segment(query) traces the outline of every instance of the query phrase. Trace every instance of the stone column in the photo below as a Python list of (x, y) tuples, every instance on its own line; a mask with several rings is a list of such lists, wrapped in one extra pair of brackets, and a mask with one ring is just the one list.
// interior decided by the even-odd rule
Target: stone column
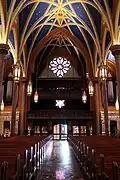
[(16, 111), (18, 100), (18, 88), (19, 86), (17, 82), (16, 84), (15, 80), (13, 84), (13, 88), (12, 103), (12, 108), (11, 123), (11, 136), (15, 136), (15, 132), (16, 118)]
[(92, 96), (90, 96), (90, 111), (92, 111), (93, 113), (94, 107), (94, 97)]
[(49, 121), (49, 126), (48, 130), (49, 132), (47, 133), (52, 134), (53, 133), (52, 130), (53, 132), (52, 127), (52, 121)]
[(71, 135), (72, 135), (72, 122), (70, 121), (68, 121), (68, 134)]
[(3, 95), (2, 90), (2, 86), (4, 71), (4, 69), (6, 61), (9, 48), (10, 47), (6, 44), (0, 44), (0, 105), (1, 103), (3, 98), (2, 95)]
[(27, 111), (30, 111), (30, 102), (31, 96), (26, 96), (26, 107)]
[(81, 126), (79, 126), (79, 135), (81, 135)]
[(26, 103), (27, 89), (27, 79), (26, 78), (22, 78), (20, 84), (20, 112), (19, 127), (19, 131), (20, 135), (24, 135), (26, 130), (27, 133), (26, 120)]
[(94, 80), (94, 96), (95, 110), (95, 114), (96, 128), (96, 134), (99, 135), (100, 135), (100, 111), (99, 96), (99, 88), (100, 88), (99, 84), (99, 80), (97, 78), (95, 79)]
[(120, 134), (120, 45), (113, 45), (111, 48), (112, 54), (114, 55), (116, 64), (116, 78), (117, 82), (118, 94), (119, 110), (119, 119), (117, 123), (117, 126), (118, 134)]
[(105, 135), (108, 136), (109, 135), (108, 122), (108, 102), (107, 93), (107, 89), (106, 80), (101, 83), (103, 83), (102, 90), (103, 94), (102, 92), (103, 98), (103, 102), (104, 112), (104, 116), (105, 130)]

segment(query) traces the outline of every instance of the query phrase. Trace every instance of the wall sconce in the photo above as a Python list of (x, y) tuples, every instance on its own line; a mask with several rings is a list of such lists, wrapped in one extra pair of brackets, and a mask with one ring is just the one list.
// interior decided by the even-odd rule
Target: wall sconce
[(17, 61), (16, 63), (13, 67), (13, 77), (14, 81), (18, 83), (20, 78), (21, 72), (21, 67), (19, 63)]
[(82, 102), (85, 104), (87, 101), (87, 96), (85, 91), (84, 89), (82, 96)]
[(86, 78), (89, 79), (89, 73), (87, 71), (86, 76)]
[(119, 110), (119, 106), (118, 97), (116, 98), (115, 109), (118, 110)]
[(32, 83), (33, 82), (29, 81), (27, 87), (27, 95), (30, 96), (31, 96), (32, 92)]
[(3, 111), (4, 109), (4, 104), (3, 99), (0, 105), (0, 110)]
[(91, 96), (93, 96), (94, 92), (94, 88), (93, 83), (90, 79), (88, 86), (89, 94)]
[(37, 88), (34, 94), (34, 102), (37, 103), (38, 101), (38, 95)]

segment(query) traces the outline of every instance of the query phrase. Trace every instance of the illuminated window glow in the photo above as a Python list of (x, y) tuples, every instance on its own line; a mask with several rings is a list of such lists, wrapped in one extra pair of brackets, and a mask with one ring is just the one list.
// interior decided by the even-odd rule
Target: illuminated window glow
[(54, 58), (50, 63), (49, 67), (53, 72), (53, 73), (57, 75), (57, 77), (61, 78), (61, 76), (62, 78), (64, 74), (66, 74), (71, 66), (70, 64), (70, 60), (69, 62), (66, 58), (60, 57), (56, 57), (58, 58)]
[(56, 100), (56, 107), (57, 107), (61, 108), (65, 106), (65, 100)]

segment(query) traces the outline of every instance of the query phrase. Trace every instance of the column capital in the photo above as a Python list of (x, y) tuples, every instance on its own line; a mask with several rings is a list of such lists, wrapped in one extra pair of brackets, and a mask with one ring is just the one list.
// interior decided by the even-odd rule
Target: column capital
[(0, 44), (0, 54), (7, 55), (8, 54), (9, 46), (8, 44)]
[(28, 78), (26, 77), (21, 77), (21, 82), (23, 83), (27, 83), (28, 82)]
[(110, 46), (112, 47), (110, 48), (112, 52), (113, 55), (116, 56), (120, 55), (120, 45), (112, 45), (114, 46)]
[(99, 78), (98, 77), (94, 77), (92, 78), (93, 82), (94, 83), (98, 83), (99, 82)]

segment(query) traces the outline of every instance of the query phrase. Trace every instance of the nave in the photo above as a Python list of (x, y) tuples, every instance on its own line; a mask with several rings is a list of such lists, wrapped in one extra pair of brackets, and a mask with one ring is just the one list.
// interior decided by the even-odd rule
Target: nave
[(80, 170), (80, 167), (76, 160), (71, 148), (67, 140), (65, 141), (52, 141), (47, 149), (44, 159), (41, 162), (40, 173), (38, 173), (38, 178), (37, 176), (36, 180), (47, 180), (45, 179), (54, 180), (84, 180), (82, 174)]
[[(42, 180), (46, 179), (55, 180), (53, 179), (60, 180), (85, 180), (83, 179), (90, 180), (120, 180), (120, 139), (108, 136), (68, 136), (68, 140), (53, 140), (53, 135), (45, 137), (41, 136), (35, 136), (18, 136), (10, 138), (0, 138), (0, 180)], [(84, 174), (84, 179), (82, 175), (82, 174)]]

